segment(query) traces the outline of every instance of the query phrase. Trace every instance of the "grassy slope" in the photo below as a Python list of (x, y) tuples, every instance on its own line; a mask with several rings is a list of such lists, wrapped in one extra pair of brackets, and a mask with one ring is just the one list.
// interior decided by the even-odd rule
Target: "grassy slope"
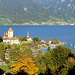
[(2, 65), (2, 67), (0, 64), (0, 68), (6, 71), (9, 70), (8, 66), (6, 65), (7, 66)]

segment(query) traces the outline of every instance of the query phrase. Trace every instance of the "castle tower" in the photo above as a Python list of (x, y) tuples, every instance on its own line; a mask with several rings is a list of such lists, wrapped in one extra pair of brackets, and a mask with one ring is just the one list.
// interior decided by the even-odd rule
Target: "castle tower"
[(13, 31), (11, 27), (10, 27), (8, 31), (8, 37), (12, 38), (13, 36)]
[(5, 38), (5, 34), (4, 32), (4, 37), (2, 38)]
[(6, 37), (8, 35), (6, 31)]

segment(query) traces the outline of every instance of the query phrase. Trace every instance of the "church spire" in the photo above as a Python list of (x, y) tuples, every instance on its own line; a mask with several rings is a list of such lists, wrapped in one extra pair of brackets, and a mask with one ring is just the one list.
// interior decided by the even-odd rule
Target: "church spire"
[(3, 37), (4, 39), (6, 34), (4, 32), (4, 37)]
[(7, 33), (6, 31), (6, 35), (9, 35)]
[(29, 37), (29, 32), (27, 32), (27, 37)]

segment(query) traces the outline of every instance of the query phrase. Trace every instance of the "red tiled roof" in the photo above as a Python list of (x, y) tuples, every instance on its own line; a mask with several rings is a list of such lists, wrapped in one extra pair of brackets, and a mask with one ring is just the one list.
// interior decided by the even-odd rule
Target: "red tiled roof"
[(11, 27), (10, 27), (8, 31), (13, 31)]
[(14, 49), (16, 47), (13, 46), (10, 48)]
[(5, 37), (5, 32), (4, 35)]
[(13, 38), (8, 37), (7, 38), (3, 38), (3, 40), (17, 40), (19, 38), (15, 37), (11, 37)]
[(19, 38), (15, 37), (12, 37), (11, 40), (17, 40)]
[(7, 33), (6, 31), (6, 35), (9, 35)]

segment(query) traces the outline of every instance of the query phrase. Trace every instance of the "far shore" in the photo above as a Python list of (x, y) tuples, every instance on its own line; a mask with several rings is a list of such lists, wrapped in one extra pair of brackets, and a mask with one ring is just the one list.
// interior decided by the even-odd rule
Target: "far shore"
[(41, 26), (46, 25), (62, 25), (60, 26), (65, 25), (69, 25), (74, 26), (75, 24), (75, 23), (71, 23), (63, 22), (51, 23), (52, 22), (48, 23), (44, 22), (40, 23), (32, 22), (31, 23), (25, 22), (27, 23), (17, 24), (16, 23), (9, 25), (11, 24), (6, 24), (0, 25), (1, 26), (30, 26), (28, 25), (34, 26), (43, 25)]
[(42, 24), (38, 25), (23, 25), (19, 24), (21, 25), (17, 24), (19, 25), (0, 25), (1, 26), (75, 26), (75, 25), (40, 25)]

